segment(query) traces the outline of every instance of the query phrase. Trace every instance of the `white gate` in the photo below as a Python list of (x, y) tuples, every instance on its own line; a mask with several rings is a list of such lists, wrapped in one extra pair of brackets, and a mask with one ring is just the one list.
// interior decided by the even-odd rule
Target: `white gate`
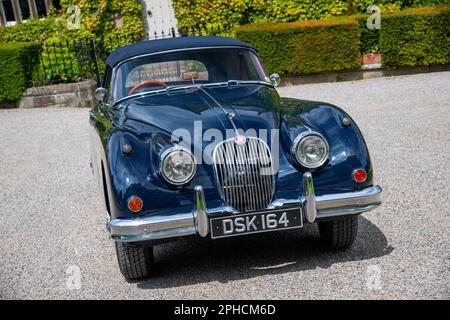
[(147, 39), (155, 39), (175, 36), (177, 31), (177, 20), (176, 20), (172, 4), (172, 0), (144, 0), (143, 3), (145, 7), (146, 25)]

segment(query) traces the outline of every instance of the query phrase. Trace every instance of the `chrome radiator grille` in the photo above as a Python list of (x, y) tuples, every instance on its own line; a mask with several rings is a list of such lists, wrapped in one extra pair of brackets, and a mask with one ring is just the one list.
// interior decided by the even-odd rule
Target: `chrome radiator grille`
[(244, 140), (237, 144), (237, 139), (226, 140), (215, 147), (213, 156), (216, 173), (217, 184), (222, 197), (225, 203), (230, 206), (241, 212), (247, 212), (265, 209), (271, 203), (274, 191), (274, 177), (272, 159), (270, 151), (266, 143), (259, 139), (252, 137), (244, 138), (240, 136)]

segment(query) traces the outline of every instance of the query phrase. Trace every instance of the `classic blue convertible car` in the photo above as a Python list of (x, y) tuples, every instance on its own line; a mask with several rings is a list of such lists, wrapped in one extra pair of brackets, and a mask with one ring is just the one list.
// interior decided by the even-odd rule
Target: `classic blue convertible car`
[(373, 173), (368, 150), (357, 124), (342, 110), (327, 103), (281, 98), (275, 88), (281, 79), (275, 73), (269, 77), (255, 49), (246, 43), (223, 37), (181, 37), (172, 39), (144, 41), (117, 49), (108, 57), (103, 87), (96, 89), (97, 105), (90, 111), (91, 164), (107, 209), (107, 227), (115, 243), (120, 270), (127, 280), (145, 278), (152, 273), (153, 245), (181, 237), (193, 236), (219, 238), (299, 228), (305, 223), (318, 223), (322, 241), (334, 248), (345, 248), (353, 243), (357, 235), (358, 215), (380, 205), (381, 188), (373, 184)]

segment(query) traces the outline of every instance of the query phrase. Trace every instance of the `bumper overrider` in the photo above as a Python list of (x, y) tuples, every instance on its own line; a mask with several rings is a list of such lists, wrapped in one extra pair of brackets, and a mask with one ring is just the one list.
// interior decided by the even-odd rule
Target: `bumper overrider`
[[(206, 209), (203, 187), (195, 186), (195, 195), (196, 211), (170, 215), (154, 215), (142, 218), (126, 219), (111, 219), (106, 223), (112, 239), (123, 242), (132, 242), (174, 238), (193, 235), (205, 237), (209, 234), (209, 214), (214, 215), (220, 214), (224, 215), (238, 212), (229, 206), (211, 210)], [(323, 195), (319, 197), (315, 195), (312, 176), (310, 172), (306, 172), (303, 176), (303, 186), (304, 194), (297, 199), (279, 199), (272, 202), (268, 209), (301, 208), (306, 221), (311, 223), (341, 216), (355, 215), (377, 208), (381, 203), (381, 187), (373, 186), (354, 192)]]

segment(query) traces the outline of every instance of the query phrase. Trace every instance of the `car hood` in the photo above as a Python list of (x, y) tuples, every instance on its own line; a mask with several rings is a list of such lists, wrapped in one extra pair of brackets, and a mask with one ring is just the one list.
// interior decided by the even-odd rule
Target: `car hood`
[(201, 89), (197, 88), (179, 91), (174, 93), (162, 93), (132, 98), (123, 103), (123, 119), (137, 121), (145, 123), (164, 131), (170, 135), (178, 130), (187, 130), (194, 137), (194, 127), (196, 131), (201, 129), (203, 135), (207, 129), (217, 129), (222, 133), (223, 137), (227, 137), (227, 133), (233, 133), (233, 124), (227, 116), (227, 112), (233, 112), (235, 116), (233, 121), (237, 129), (245, 131), (252, 129), (257, 131), (261, 129), (279, 129), (279, 121), (280, 99), (275, 89), (265, 85), (244, 85), (240, 86), (227, 86)]

